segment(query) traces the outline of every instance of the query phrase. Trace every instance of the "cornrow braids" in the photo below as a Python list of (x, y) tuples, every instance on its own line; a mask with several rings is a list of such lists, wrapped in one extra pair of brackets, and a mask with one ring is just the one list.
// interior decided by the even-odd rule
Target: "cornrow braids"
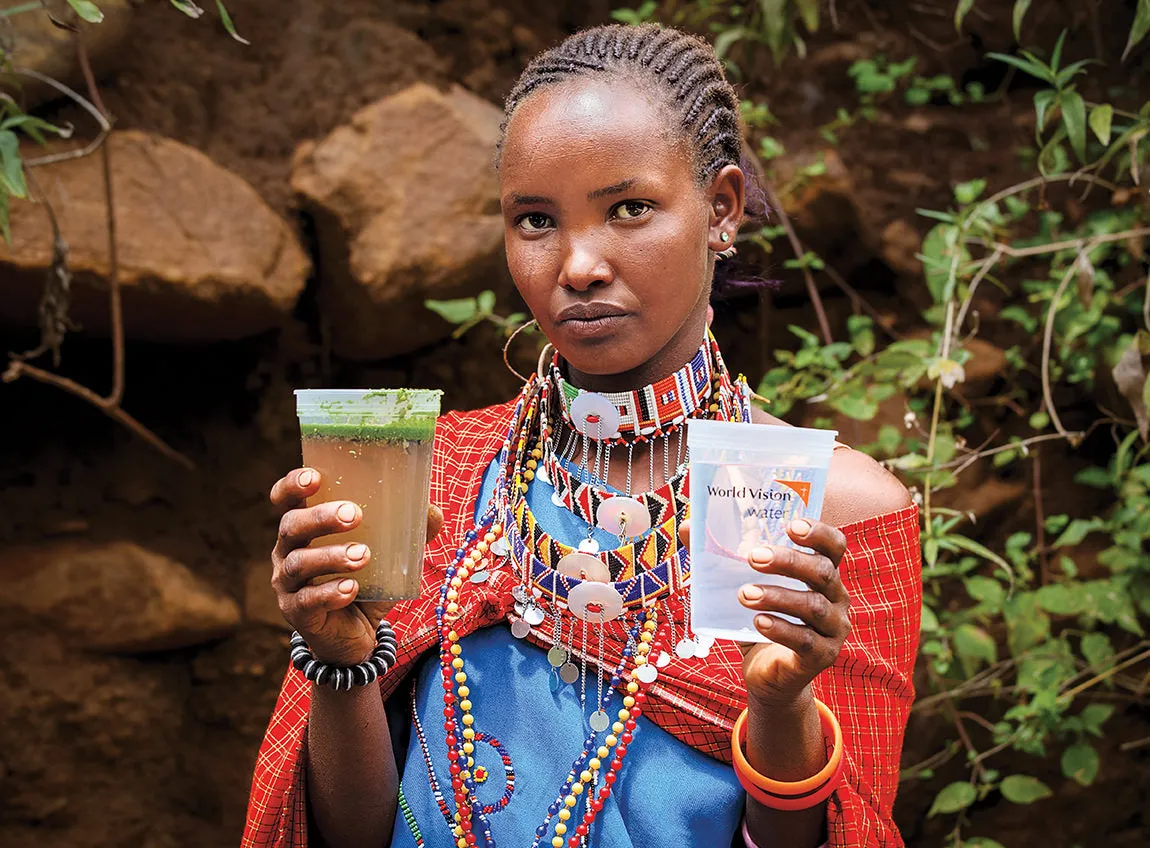
[(546, 87), (597, 74), (612, 75), (632, 81), (648, 91), (678, 119), (679, 132), (690, 147), (697, 180), (703, 185), (727, 164), (740, 165), (743, 133), (739, 113), (739, 100), (711, 46), (702, 39), (679, 30), (651, 24), (632, 26), (613, 24), (580, 31), (531, 61), (506, 99), (496, 159), (501, 152), (508, 124), (518, 107), (534, 93)]

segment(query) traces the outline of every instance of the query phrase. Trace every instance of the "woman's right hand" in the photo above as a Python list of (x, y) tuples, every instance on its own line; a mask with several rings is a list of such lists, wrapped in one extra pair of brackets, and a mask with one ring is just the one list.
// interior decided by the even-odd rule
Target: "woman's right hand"
[[(320, 473), (310, 467), (291, 471), (275, 483), (270, 494), (271, 502), (285, 511), (280, 520), (278, 537), (272, 553), (273, 574), (271, 582), (281, 611), (288, 623), (301, 634), (318, 660), (339, 665), (354, 665), (367, 659), (376, 645), (375, 628), (395, 603), (391, 602), (354, 604), (359, 585), (353, 575), (370, 561), (371, 551), (362, 543), (346, 542), (309, 547), (318, 538), (350, 531), (362, 521), (362, 509), (351, 501), (334, 501), (306, 507), (306, 499), (320, 490)], [(438, 507), (430, 506), (427, 518), (427, 538), (430, 542), (442, 527), (443, 517)], [(313, 585), (315, 577), (342, 573), (348, 576)]]

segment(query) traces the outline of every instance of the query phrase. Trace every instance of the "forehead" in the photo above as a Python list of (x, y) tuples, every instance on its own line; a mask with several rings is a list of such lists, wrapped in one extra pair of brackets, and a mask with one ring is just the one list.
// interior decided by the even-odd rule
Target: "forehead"
[(636, 172), (662, 178), (690, 177), (689, 156), (667, 109), (655, 103), (639, 86), (626, 80), (588, 78), (584, 77), (540, 90), (518, 106), (507, 128), (500, 163), (500, 177), (504, 188), (540, 180), (600, 182), (611, 174), (623, 174), (622, 178), (636, 177)]

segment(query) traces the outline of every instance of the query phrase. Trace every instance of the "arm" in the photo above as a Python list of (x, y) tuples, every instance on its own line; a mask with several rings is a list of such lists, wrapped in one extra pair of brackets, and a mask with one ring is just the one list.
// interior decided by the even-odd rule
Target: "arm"
[[(752, 554), (751, 566), (761, 571), (798, 577), (811, 585), (813, 592), (798, 593), (767, 586), (759, 599), (744, 590), (744, 604), (754, 609), (785, 611), (806, 621), (806, 628), (761, 615), (755, 622), (774, 644), (747, 646), (744, 657), (744, 676), (748, 687), (747, 759), (758, 772), (778, 781), (797, 781), (813, 776), (827, 763), (827, 748), (814, 704), (815, 692), (840, 717), (847, 754), (844, 786), (836, 793), (841, 802), (849, 795), (854, 808), (870, 802), (869, 811), (889, 819), (890, 802), (876, 804), (873, 791), (865, 802), (851, 783), (868, 792), (872, 782), (861, 775), (848, 743), (859, 725), (871, 725), (880, 744), (862, 760), (884, 772), (896, 773), (905, 713), (895, 721), (897, 728), (886, 727), (898, 710), (876, 702), (887, 700), (889, 686), (877, 684), (899, 679), (887, 670), (872, 681), (858, 674), (857, 654), (875, 658), (870, 611), (873, 593), (859, 599), (853, 579), (853, 563), (858, 539), (848, 539), (828, 524), (816, 524), (804, 537), (791, 533), (792, 540), (815, 549), (815, 556), (776, 548), (769, 563)], [(824, 518), (849, 530), (880, 514), (892, 513), (911, 504), (905, 489), (868, 458), (848, 452), (835, 455)], [(746, 823), (748, 836), (760, 846), (821, 846), (827, 837), (827, 803), (799, 811), (777, 811), (748, 798)], [(879, 844), (897, 840), (897, 832), (880, 822)], [(866, 710), (857, 710), (861, 686), (866, 686)], [(908, 577), (918, 592), (918, 568)], [(892, 569), (885, 574), (901, 580), (905, 575)], [(847, 641), (859, 616), (863, 625)], [(907, 683), (915, 655), (910, 647)], [(897, 744), (891, 745), (893, 731), (897, 731)], [(856, 642), (867, 643), (860, 653)], [(873, 734), (865, 732), (860, 737), (869, 740)], [(865, 844), (850, 838), (849, 845)], [(855, 601), (847, 597), (848, 586)]]
[(384, 706), (378, 686), (357, 687), (348, 692), (336, 692), (326, 687), (313, 687), (310, 718), (307, 734), (308, 753), (306, 769), (309, 807), (320, 844), (342, 847), (387, 845), (390, 840), (397, 807), (398, 778)]

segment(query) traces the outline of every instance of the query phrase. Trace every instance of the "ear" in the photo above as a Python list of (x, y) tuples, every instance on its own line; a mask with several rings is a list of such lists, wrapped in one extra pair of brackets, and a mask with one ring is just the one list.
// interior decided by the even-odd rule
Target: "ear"
[[(744, 216), (745, 194), (746, 189), (745, 176), (738, 165), (728, 163), (713, 178), (708, 188), (707, 197), (711, 212), (709, 229), (708, 246), (717, 252), (732, 246)], [(723, 232), (729, 237), (727, 241), (722, 240)]]

